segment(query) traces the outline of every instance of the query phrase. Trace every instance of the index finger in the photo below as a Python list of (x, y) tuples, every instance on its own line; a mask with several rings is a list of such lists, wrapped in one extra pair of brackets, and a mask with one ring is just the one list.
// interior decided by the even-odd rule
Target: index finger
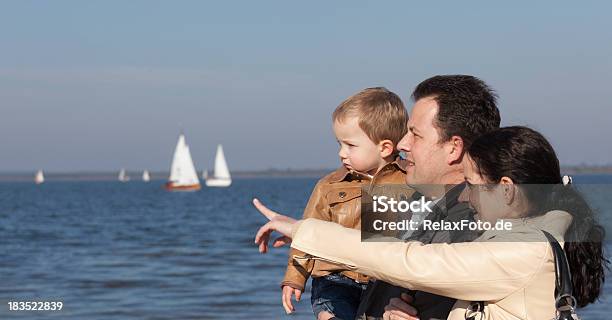
[(265, 206), (256, 198), (254, 198), (252, 202), (253, 202), (253, 204), (256, 208), (259, 211), (267, 218), (270, 220), (279, 215), (279, 214), (274, 211), (271, 210)]

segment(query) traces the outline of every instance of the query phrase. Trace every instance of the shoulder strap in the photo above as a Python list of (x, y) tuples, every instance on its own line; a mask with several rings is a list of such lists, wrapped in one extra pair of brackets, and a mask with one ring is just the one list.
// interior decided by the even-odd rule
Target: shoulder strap
[(556, 319), (577, 319), (571, 315), (575, 315), (574, 311), (576, 307), (576, 301), (572, 294), (573, 288), (571, 276), (571, 273), (566, 255), (558, 241), (551, 234), (546, 231), (542, 230), (552, 248), (555, 264), (555, 306), (557, 310), (557, 315)]
[[(563, 320), (574, 320), (579, 318), (575, 313), (576, 301), (572, 294), (573, 289), (569, 264), (565, 254), (560, 244), (551, 234), (546, 231), (542, 230), (551, 246), (554, 258), (555, 266), (555, 306), (557, 311), (554, 319)], [(482, 320), (484, 316), (484, 303), (481, 301), (473, 301), (467, 309), (464, 318), (467, 320), (476, 320), (478, 314)]]
[(542, 230), (542, 231), (547, 238), (552, 248), (555, 262), (555, 266), (556, 282), (555, 289), (556, 287), (556, 296), (563, 295), (571, 295), (573, 290), (572, 286), (571, 273), (569, 268), (569, 264), (566, 257), (564, 252), (559, 243), (551, 234), (546, 231)]

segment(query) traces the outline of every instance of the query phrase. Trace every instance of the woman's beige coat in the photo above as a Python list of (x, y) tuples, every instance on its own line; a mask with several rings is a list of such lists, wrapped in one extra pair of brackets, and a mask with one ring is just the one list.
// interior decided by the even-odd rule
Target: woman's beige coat
[(438, 244), (424, 244), (417, 242), (361, 242), (360, 232), (329, 222), (313, 219), (307, 219), (295, 225), (292, 231), (293, 240), (292, 247), (317, 257), (341, 263), (358, 272), (407, 288), (424, 291), (457, 299), (448, 319), (465, 319), (465, 312), (471, 301), (485, 301), (485, 319), (532, 319), (537, 320), (550, 319), (555, 315), (554, 300), (554, 266), (552, 250), (541, 230), (547, 230), (563, 244), (563, 236), (571, 222), (571, 215), (562, 211), (552, 211), (537, 218), (504, 220), (512, 223), (512, 231), (486, 231), (472, 243)]

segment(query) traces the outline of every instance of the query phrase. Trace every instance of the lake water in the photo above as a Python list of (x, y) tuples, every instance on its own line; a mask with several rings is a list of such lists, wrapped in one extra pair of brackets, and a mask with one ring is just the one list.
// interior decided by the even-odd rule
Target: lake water
[[(122, 183), (116, 182), (48, 182), (39, 186), (29, 183), (0, 182), (0, 319), (301, 319), (312, 319), (308, 292), (303, 296), (295, 315), (285, 316), (281, 303), (279, 283), (284, 273), (287, 249), (279, 249), (265, 255), (259, 254), (252, 240), (256, 230), (266, 221), (251, 205), (251, 198), (257, 196), (273, 209), (299, 217), (317, 179), (299, 178), (261, 179), (236, 179), (231, 187), (219, 189), (206, 188), (195, 193), (168, 193), (161, 188), (163, 181)], [(605, 319), (612, 310), (612, 281), (607, 281), (601, 302), (581, 310), (582, 319)], [(62, 301), (62, 311), (9, 311), (8, 301)], [(574, 176), (575, 183), (612, 183), (612, 176)], [(609, 198), (604, 195), (595, 195), (597, 204), (603, 206)], [(612, 224), (612, 217), (606, 213), (601, 222)], [(608, 242), (608, 253), (612, 247)]]

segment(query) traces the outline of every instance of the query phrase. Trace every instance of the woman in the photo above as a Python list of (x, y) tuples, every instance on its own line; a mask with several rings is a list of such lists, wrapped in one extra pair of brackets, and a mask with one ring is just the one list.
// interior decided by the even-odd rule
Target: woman
[[(418, 242), (361, 243), (359, 231), (347, 229), (332, 223), (309, 219), (299, 222), (269, 210), (255, 200), (256, 206), (271, 220), (258, 231), (256, 239), (261, 251), (265, 252), (270, 233), (275, 230), (293, 239), (292, 247), (321, 258), (343, 263), (358, 272), (407, 288), (429, 292), (458, 299), (447, 319), (464, 319), (472, 302), (484, 301), (484, 319), (551, 319), (555, 314), (555, 269), (552, 250), (541, 230), (547, 231), (563, 244), (572, 274), (573, 292), (579, 308), (595, 301), (599, 296), (607, 263), (602, 251), (603, 228), (595, 222), (592, 211), (583, 199), (571, 188), (562, 185), (558, 160), (552, 147), (542, 135), (526, 127), (508, 127), (489, 133), (474, 141), (467, 151), (464, 172), (467, 187), (462, 196), (475, 210), (477, 220), (494, 224), (499, 220), (510, 221), (512, 228), (507, 230), (487, 230), (473, 243), (437, 244), (424, 245)], [(394, 313), (388, 310), (384, 318), (391, 319)], [(284, 244), (282, 239), (275, 242), (275, 247)]]

